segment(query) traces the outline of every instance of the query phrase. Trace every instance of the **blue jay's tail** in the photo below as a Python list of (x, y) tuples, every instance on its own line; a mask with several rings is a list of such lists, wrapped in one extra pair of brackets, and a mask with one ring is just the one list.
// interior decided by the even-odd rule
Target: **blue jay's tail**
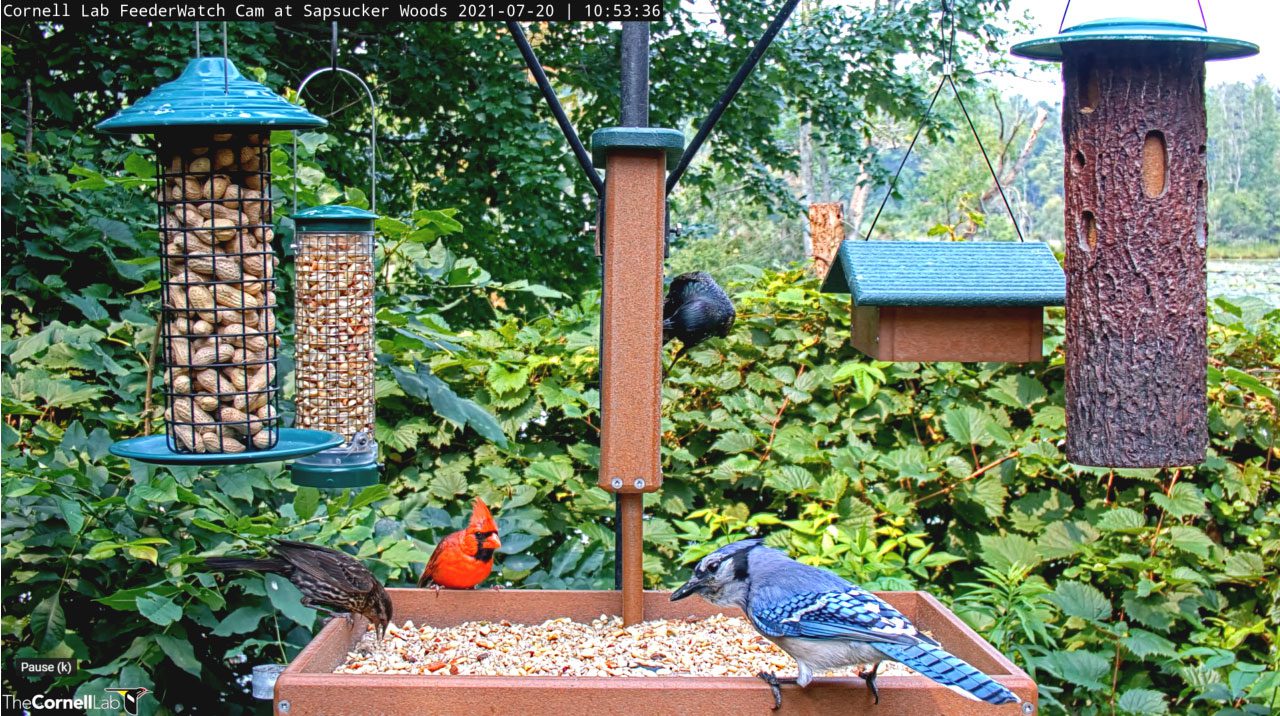
[(876, 643), (876, 648), (890, 658), (904, 664), (919, 673), (955, 691), (968, 698), (994, 704), (1017, 703), (1021, 701), (1016, 695), (969, 664), (938, 646), (921, 642), (911, 645)]

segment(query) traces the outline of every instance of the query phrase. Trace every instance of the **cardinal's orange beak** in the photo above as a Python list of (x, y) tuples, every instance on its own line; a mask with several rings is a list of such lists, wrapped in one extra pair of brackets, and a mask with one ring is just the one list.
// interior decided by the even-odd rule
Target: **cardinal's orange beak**
[(501, 547), (501, 542), (496, 532), (495, 532), (486, 539), (483, 546), (486, 548), (496, 550)]

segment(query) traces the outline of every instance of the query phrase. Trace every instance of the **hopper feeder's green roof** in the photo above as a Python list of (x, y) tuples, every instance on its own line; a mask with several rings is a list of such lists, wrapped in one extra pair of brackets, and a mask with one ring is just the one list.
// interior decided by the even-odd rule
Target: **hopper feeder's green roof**
[(1212, 35), (1202, 26), (1157, 19), (1109, 18), (1077, 24), (1051, 37), (1038, 38), (1015, 44), (1010, 51), (1015, 55), (1036, 60), (1062, 61), (1066, 47), (1083, 42), (1139, 42), (1178, 43), (1204, 46), (1206, 60), (1230, 59), (1255, 55), (1260, 50), (1256, 44), (1242, 40)]
[(200, 57), (192, 60), (179, 78), (158, 87), (145, 97), (97, 125), (97, 129), (104, 132), (125, 134), (140, 133), (155, 133), (193, 127), (230, 128), (261, 127), (282, 130), (317, 128), (328, 124), (325, 120), (288, 101), (261, 84), (245, 78), (228, 59), (218, 57)]
[(1065, 277), (1062, 269), (1048, 246), (1038, 242), (953, 242), (869, 241), (854, 240), (843, 242), (822, 287), (823, 292), (852, 294), (854, 306), (1029, 306), (1062, 305), (1065, 300)]

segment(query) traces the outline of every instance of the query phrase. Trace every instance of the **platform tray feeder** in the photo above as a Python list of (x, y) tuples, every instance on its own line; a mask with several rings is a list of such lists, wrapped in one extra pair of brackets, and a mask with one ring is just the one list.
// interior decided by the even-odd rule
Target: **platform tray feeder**
[(891, 361), (1035, 362), (1042, 360), (1044, 307), (1062, 305), (1066, 294), (1063, 272), (1048, 245), (1036, 242), (926, 242), (845, 240), (822, 286), (822, 292), (851, 294), (851, 321), (852, 345), (873, 359)]
[[(352, 625), (341, 619), (332, 620), (292, 662), (276, 681), (276, 714), (291, 716), (378, 714), (451, 714), (475, 712), (481, 704), (485, 713), (561, 716), (586, 713), (647, 714), (769, 713), (774, 701), (767, 685), (758, 678), (681, 676), (587, 677), (366, 674), (334, 674), (366, 632), (367, 622), (359, 617)], [(953, 691), (920, 675), (884, 675), (877, 679), (881, 702), (876, 706), (862, 678), (818, 678), (805, 689), (784, 684), (782, 714), (874, 713), (878, 716), (918, 716), (925, 713), (964, 716), (993, 713), (1034, 714), (1037, 695), (1034, 681), (930, 595), (922, 592), (887, 592), (878, 594), (955, 654), (1019, 695), (1023, 706), (998, 708), (963, 698)], [(535, 624), (562, 616), (585, 623), (604, 615), (621, 615), (624, 596), (618, 591), (495, 590), (443, 591), (389, 589), (397, 620), (442, 627), (473, 621)], [(718, 614), (742, 615), (737, 609), (725, 610), (697, 599), (672, 603), (667, 592), (648, 591), (643, 594), (645, 615), (651, 619), (703, 618)]]
[(1204, 26), (1141, 18), (1109, 18), (1080, 23), (1053, 35), (1016, 44), (1011, 52), (1022, 57), (1061, 63), (1064, 89), (1062, 120), (1064, 143), (1064, 223), (1068, 285), (1066, 300), (1066, 455), (1072, 463), (1106, 467), (1154, 468), (1197, 464), (1204, 460), (1208, 444), (1206, 368), (1208, 363), (1206, 257), (1209, 229), (1207, 219), (1207, 129), (1204, 95), (1205, 61), (1255, 55), (1259, 48), (1251, 43), (1210, 34)]
[(118, 134), (150, 134), (156, 137), (156, 196), (162, 278), (159, 329), (164, 368), (165, 434), (124, 440), (111, 447), (115, 455), (151, 463), (209, 465), (283, 460), (332, 447), (342, 440), (329, 432), (282, 427), (279, 409), (278, 347), (280, 342), (275, 313), (277, 260), (273, 244), (270, 131), (322, 127), (326, 121), (292, 104), (259, 83), (247, 79), (224, 57), (202, 57), (192, 60), (179, 78), (162, 86), (97, 126), (100, 131)]

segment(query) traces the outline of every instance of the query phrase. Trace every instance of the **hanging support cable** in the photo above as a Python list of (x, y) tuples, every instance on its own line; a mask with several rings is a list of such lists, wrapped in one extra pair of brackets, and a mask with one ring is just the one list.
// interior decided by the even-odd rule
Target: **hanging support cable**
[(590, 156), (565, 113), (545, 72), (518, 22), (514, 21), (507, 21), (507, 26), (521, 52), (527, 67), (534, 76), (535, 80), (555, 119), (579, 163), (598, 196), (603, 196), (604, 184), (592, 162)]
[(695, 136), (683, 152), (675, 169), (669, 173), (666, 182), (666, 191), (668, 195), (676, 186), (700, 148), (736, 95), (764, 55), (768, 48), (799, 3), (799, 0), (787, 0), (758, 42), (753, 47), (750, 53), (733, 78), (724, 93), (717, 101), (710, 112), (700, 125)]
[(1008, 214), (1019, 242), (1025, 241), (1015, 214), (1008, 199), (999, 176), (992, 163), (954, 79), (955, 69), (956, 23), (948, 0), (942, 0), (943, 15), (939, 24), (944, 44), (942, 53), (943, 63), (942, 77), (932, 96), (918, 127), (892, 178), (891, 182), (863, 239), (869, 240), (886, 204), (892, 195), (905, 165), (926, 125), (937, 100), (944, 86), (949, 85), (976, 142)]

